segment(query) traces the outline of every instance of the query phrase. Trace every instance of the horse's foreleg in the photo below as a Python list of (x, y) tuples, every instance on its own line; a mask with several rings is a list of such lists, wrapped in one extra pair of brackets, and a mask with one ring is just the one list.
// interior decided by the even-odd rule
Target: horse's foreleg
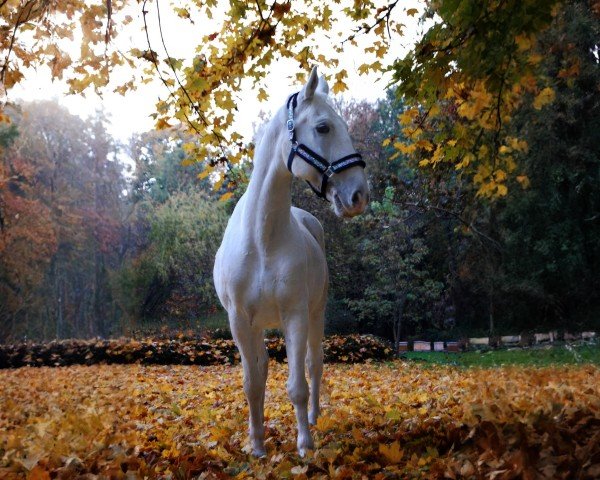
[(320, 389), (323, 370), (323, 349), (322, 342), (324, 330), (324, 313), (320, 313), (319, 315), (311, 319), (308, 335), (308, 350), (306, 360), (307, 367), (310, 379), (310, 401), (309, 420), (310, 424), (315, 425), (320, 412), (319, 400), (320, 396)]
[(264, 403), (266, 383), (268, 368), (268, 354), (264, 343), (263, 332), (251, 329), (243, 324), (234, 325), (235, 322), (231, 322), (231, 328), (234, 339), (240, 351), (244, 373), (244, 390), (249, 406), (249, 433), (253, 455), (259, 457), (266, 455), (264, 440)]
[(301, 456), (305, 455), (307, 450), (314, 448), (312, 437), (309, 430), (308, 413), (308, 404), (309, 390), (305, 375), (305, 361), (307, 350), (307, 343), (308, 333), (307, 322), (308, 320), (307, 315), (297, 315), (285, 320), (285, 337), (289, 370), (289, 377), (287, 383), (287, 388), (290, 399), (295, 409), (297, 419), (298, 431), (297, 445), (298, 451)]

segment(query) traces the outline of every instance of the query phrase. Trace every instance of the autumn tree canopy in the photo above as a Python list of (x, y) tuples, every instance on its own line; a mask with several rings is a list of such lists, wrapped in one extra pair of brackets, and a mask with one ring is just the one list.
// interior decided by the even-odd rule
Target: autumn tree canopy
[[(112, 73), (119, 69), (129, 69), (127, 80), (113, 88), (121, 94), (155, 78), (162, 80), (166, 93), (156, 106), (156, 121), (158, 128), (183, 123), (196, 137), (184, 147), (191, 160), (207, 162), (206, 175), (215, 168), (224, 179), (235, 165), (252, 154), (252, 148), (232, 126), (241, 102), (240, 87), (250, 83), (261, 100), (269, 96), (265, 78), (273, 64), (283, 59), (295, 61), (298, 80), (302, 78), (312, 64), (320, 64), (328, 75), (334, 93), (346, 92), (348, 72), (339, 65), (342, 55), (359, 55), (364, 62), (358, 66), (359, 73), (378, 78), (390, 71), (407, 108), (396, 126), (402, 140), (393, 135), (385, 141), (396, 149), (396, 155), (409, 155), (424, 169), (450, 168), (469, 178), (478, 196), (494, 198), (506, 195), (508, 180), (515, 178), (525, 188), (530, 181), (520, 169), (518, 159), (528, 148), (527, 142), (507, 129), (517, 109), (528, 103), (541, 110), (556, 96), (550, 79), (540, 73), (538, 66), (544, 54), (536, 48), (538, 36), (559, 12), (561, 4), (554, 0), (498, 1), (438, 0), (415, 6), (404, 6), (397, 1), (389, 2), (362, 0), (336, 2), (330, 5), (310, 0), (303, 2), (257, 0), (253, 2), (231, 0), (226, 2), (190, 0), (171, 5), (154, 0), (140, 2), (107, 0), (94, 2), (72, 1), (1, 0), (0, 5), (0, 89), (10, 90), (37, 65), (48, 64), (53, 78), (66, 80), (72, 93), (106, 89)], [(194, 24), (201, 33), (193, 58), (171, 57), (168, 46), (172, 31), (163, 31), (160, 11), (171, 7), (181, 21)], [(427, 32), (404, 57), (394, 59), (393, 47), (406, 39), (406, 18), (419, 15)], [(146, 43), (123, 48), (117, 41), (132, 32), (145, 32)], [(578, 62), (566, 61), (558, 76), (573, 77), (578, 74)], [(152, 44), (147, 31), (151, 15), (159, 31), (160, 44)], [(591, 0), (591, 10), (598, 15), (600, 2)]]
[[(435, 97), (453, 76), (467, 80), (466, 69), (453, 68), (438, 82), (430, 81), (434, 64), (412, 88), (409, 81), (394, 86), (376, 103), (336, 98), (334, 104), (346, 119), (355, 147), (365, 155), (373, 200), (369, 215), (344, 223), (329, 213), (327, 204), (307, 193), (304, 184), (294, 182), (293, 203), (316, 214), (324, 224), (331, 275), (328, 333), (364, 332), (403, 340), (427, 335), (441, 340), (486, 333), (506, 334), (536, 328), (597, 329), (598, 309), (599, 168), (600, 69), (597, 44), (600, 28), (594, 3), (580, 0), (558, 6), (548, 28), (537, 34), (529, 54), (543, 57), (531, 69), (540, 83), (539, 91), (524, 92), (521, 104), (496, 128), (486, 128), (481, 122), (495, 117), (477, 96), (493, 98), (490, 91), (464, 89), (465, 101)], [(133, 138), (128, 149), (105, 133), (106, 118), (101, 114), (85, 122), (50, 102), (27, 102), (4, 109), (12, 123), (0, 123), (0, 339), (105, 335), (158, 326), (163, 322), (206, 328), (219, 322), (210, 275), (213, 246), (217, 244), (230, 204), (216, 200), (241, 196), (252, 164), (231, 162), (235, 146), (223, 147), (232, 170), (223, 168), (217, 156), (198, 163), (190, 150), (200, 146), (199, 135), (184, 121), (179, 128), (151, 131)], [(492, 152), (497, 139), (499, 147), (492, 187), (483, 181), (484, 151)], [(425, 95), (418, 103), (404, 90), (431, 88), (430, 105)], [(124, 177), (122, 155), (134, 160), (136, 168)], [(414, 58), (415, 68), (425, 69), (428, 61)], [(544, 105), (549, 87), (555, 100)], [(466, 66), (477, 72), (481, 62)], [(215, 168), (226, 181), (216, 181)], [(453, 56), (467, 62), (457, 50)], [(240, 114), (248, 104), (239, 103)]]

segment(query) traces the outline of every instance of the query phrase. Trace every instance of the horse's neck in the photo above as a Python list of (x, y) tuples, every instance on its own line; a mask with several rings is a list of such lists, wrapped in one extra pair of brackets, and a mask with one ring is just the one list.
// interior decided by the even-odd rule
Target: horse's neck
[(276, 115), (275, 119), (267, 126), (264, 136), (259, 143), (254, 158), (254, 168), (246, 194), (245, 210), (244, 214), (249, 231), (259, 246), (267, 248), (278, 238), (278, 234), (289, 225), (291, 213), (291, 187), (292, 177), (285, 167), (280, 158), (279, 142), (279, 129), (276, 123), (280, 115)]

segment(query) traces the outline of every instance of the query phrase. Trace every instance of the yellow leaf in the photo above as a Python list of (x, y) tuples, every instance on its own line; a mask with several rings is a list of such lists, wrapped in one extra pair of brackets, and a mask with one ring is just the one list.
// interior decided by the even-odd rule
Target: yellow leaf
[(332, 92), (335, 94), (342, 92), (348, 89), (347, 85), (344, 81), (347, 77), (347, 73), (345, 69), (341, 69), (335, 76), (336, 81), (334, 84), (332, 88)]
[(331, 417), (324, 416), (320, 416), (317, 420), (317, 422), (316, 426), (317, 430), (324, 432), (325, 431), (331, 430), (335, 428), (337, 424), (336, 420)]
[(555, 100), (555, 93), (553, 89), (549, 87), (546, 87), (536, 96), (533, 102), (533, 105), (535, 109), (539, 110), (548, 104)]
[(268, 95), (266, 92), (263, 88), (259, 88), (259, 92), (257, 96), (258, 100), (261, 101), (265, 101), (268, 99)]
[(404, 112), (398, 116), (401, 125), (407, 125), (411, 124), (418, 114), (419, 113), (417, 109), (409, 109)]
[(387, 138), (383, 140), (382, 145), (384, 147), (385, 147), (389, 146), (391, 142), (391, 138)]
[(505, 180), (507, 178), (506, 174), (503, 170), (499, 169), (494, 172), (494, 177), (497, 182), (501, 182)]
[(358, 71), (360, 75), (363, 75), (368, 73), (370, 65), (365, 63), (363, 63), (358, 67)]
[(382, 58), (384, 57), (388, 50), (388, 49), (387, 45), (381, 44), (376, 50), (376, 57), (378, 58)]
[(156, 127), (158, 130), (171, 128), (172, 127), (165, 118), (160, 118), (156, 123)]
[(542, 61), (543, 60), (543, 56), (539, 54), (530, 54), (528, 58), (528, 63), (533, 64), (531, 65), (536, 65)]
[(233, 196), (233, 192), (227, 192), (220, 196), (219, 201), (220, 201), (224, 202), (228, 200)]
[(414, 8), (411, 8), (406, 11), (407, 15), (412, 16), (418, 14), (418, 9)]
[(459, 106), (457, 110), (458, 114), (470, 120), (472, 120), (477, 116), (479, 112), (476, 108), (474, 104), (468, 102), (464, 102)]
[(395, 441), (391, 445), (379, 444), (379, 453), (383, 455), (388, 462), (393, 464), (398, 463), (402, 460), (404, 453), (400, 446), (399, 442)]
[(519, 183), (523, 189), (525, 189), (529, 187), (530, 183), (529, 178), (525, 175), (520, 175), (516, 177), (516, 179)]
[(531, 41), (527, 36), (523, 35), (519, 35), (515, 37), (515, 41), (520, 51), (524, 51), (530, 49), (532, 45)]
[(433, 145), (430, 141), (425, 139), (421, 139), (416, 142), (415, 145), (417, 148), (421, 148), (426, 150), (427, 151), (432, 151), (433, 149)]
[(501, 184), (497, 185), (497, 192), (499, 196), (506, 196), (508, 192), (508, 188), (504, 184)]
[(417, 146), (414, 144), (407, 144), (400, 142), (395, 142), (393, 147), (400, 151), (404, 154), (410, 154), (414, 152), (416, 150)]
[(332, 88), (332, 92), (335, 94), (340, 93), (347, 90), (348, 88), (344, 81), (336, 81)]

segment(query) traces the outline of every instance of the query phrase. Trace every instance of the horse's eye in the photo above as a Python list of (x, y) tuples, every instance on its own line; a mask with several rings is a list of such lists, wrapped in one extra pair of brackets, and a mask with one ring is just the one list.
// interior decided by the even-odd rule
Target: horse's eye
[(319, 124), (316, 128), (317, 132), (321, 134), (327, 134), (330, 130), (329, 126), (325, 124)]

